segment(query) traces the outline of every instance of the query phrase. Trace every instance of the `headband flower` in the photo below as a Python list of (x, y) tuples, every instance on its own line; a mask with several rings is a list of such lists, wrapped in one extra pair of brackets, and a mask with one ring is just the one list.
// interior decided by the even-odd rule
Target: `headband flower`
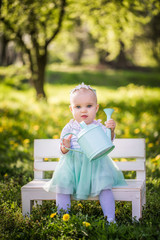
[(76, 91), (82, 89), (87, 89), (93, 91), (95, 94), (96, 96), (96, 90), (91, 87), (89, 86), (91, 85), (86, 85), (82, 82), (83, 83), (77, 86), (73, 89), (70, 91), (70, 95), (71, 95)]

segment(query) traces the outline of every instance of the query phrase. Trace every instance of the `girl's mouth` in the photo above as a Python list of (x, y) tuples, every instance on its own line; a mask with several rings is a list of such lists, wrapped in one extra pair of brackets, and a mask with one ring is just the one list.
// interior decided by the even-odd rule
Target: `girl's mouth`
[(87, 118), (89, 116), (85, 115), (80, 116), (83, 118)]

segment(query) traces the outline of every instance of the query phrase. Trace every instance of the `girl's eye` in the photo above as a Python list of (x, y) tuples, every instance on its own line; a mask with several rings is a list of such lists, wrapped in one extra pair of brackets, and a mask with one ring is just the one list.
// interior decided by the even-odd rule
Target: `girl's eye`
[(76, 106), (77, 109), (80, 109), (80, 106)]
[(93, 106), (91, 105), (87, 105), (88, 108), (91, 108)]

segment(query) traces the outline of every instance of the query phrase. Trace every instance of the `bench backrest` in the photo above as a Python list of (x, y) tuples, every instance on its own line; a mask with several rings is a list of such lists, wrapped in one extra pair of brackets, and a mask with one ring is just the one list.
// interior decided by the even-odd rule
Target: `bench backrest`
[[(114, 160), (120, 158), (125, 158), (125, 161), (116, 161), (117, 166), (123, 171), (136, 171), (136, 179), (145, 181), (146, 176), (145, 167), (145, 139), (140, 138), (138, 139), (132, 139), (126, 138), (128, 139), (115, 139), (114, 141), (115, 149), (108, 155)], [(59, 146), (60, 140), (58, 139), (38, 139), (34, 140), (34, 178), (37, 179), (43, 179), (44, 177), (44, 172), (47, 171), (54, 171), (58, 161), (44, 161), (45, 158), (58, 158), (60, 157), (60, 153)], [(136, 159), (133, 161), (127, 161), (127, 158), (132, 159)]]

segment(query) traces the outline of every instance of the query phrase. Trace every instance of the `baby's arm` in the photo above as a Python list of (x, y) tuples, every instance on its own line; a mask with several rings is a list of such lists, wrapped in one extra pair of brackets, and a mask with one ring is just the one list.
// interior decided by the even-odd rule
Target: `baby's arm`
[(114, 132), (116, 125), (115, 121), (112, 119), (108, 120), (106, 123), (105, 121), (105, 125), (106, 127), (111, 129), (111, 140), (115, 139), (114, 138)]
[(61, 141), (60, 146), (60, 147), (63, 154), (66, 154), (69, 150), (64, 147), (70, 148), (71, 145), (70, 142), (72, 135), (71, 133), (68, 137), (63, 139), (63, 146)]

